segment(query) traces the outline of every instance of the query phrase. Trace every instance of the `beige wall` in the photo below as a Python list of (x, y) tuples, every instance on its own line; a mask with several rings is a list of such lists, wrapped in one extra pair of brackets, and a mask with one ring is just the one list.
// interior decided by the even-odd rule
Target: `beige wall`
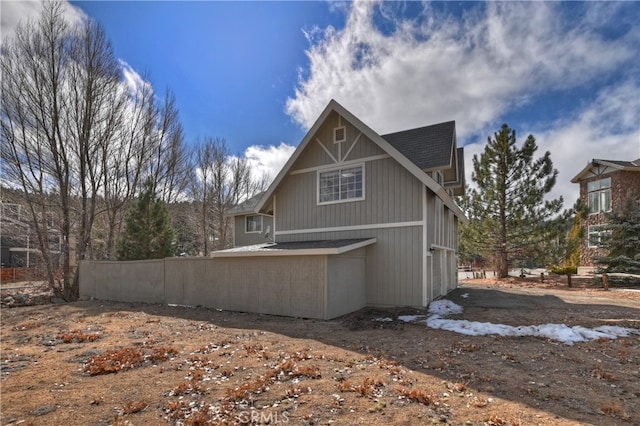
[(132, 302), (175, 304), (193, 306), (204, 306), (218, 309), (308, 318), (329, 319), (351, 312), (365, 306), (364, 277), (364, 250), (340, 255), (244, 257), (224, 258), (169, 258), (162, 260), (124, 262), (82, 261), (80, 268), (80, 296), (106, 300)]

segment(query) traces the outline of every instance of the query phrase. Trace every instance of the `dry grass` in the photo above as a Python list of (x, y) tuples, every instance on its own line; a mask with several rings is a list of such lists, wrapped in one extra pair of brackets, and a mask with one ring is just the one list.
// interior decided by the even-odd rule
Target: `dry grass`
[[(104, 424), (281, 424), (285, 418), (290, 424), (426, 424), (517, 425), (640, 424), (640, 382), (636, 367), (640, 364), (640, 339), (635, 337), (570, 346), (535, 338), (471, 337), (411, 324), (381, 329), (368, 313), (327, 322), (193, 309), (97, 302), (69, 304), (3, 310), (1, 367), (3, 404), (0, 423), (57, 425)], [(627, 310), (618, 312), (612, 303), (602, 307), (583, 305), (545, 311), (545, 322), (564, 322), (568, 316), (593, 327), (601, 318), (638, 318)], [(471, 320), (500, 322), (515, 314), (511, 310), (487, 311), (468, 309), (464, 312)], [(515, 312), (520, 323), (537, 323), (541, 310), (519, 311)], [(61, 329), (73, 337), (72, 345), (62, 343)], [(640, 327), (635, 321), (617, 321), (616, 325)], [(83, 338), (83, 334), (99, 335), (99, 339)]]
[(169, 357), (178, 354), (177, 349), (160, 347), (158, 348), (150, 347), (145, 349), (141, 348), (130, 347), (113, 350), (109, 350), (102, 354), (90, 357), (83, 367), (83, 371), (91, 376), (114, 373), (123, 370), (127, 370), (139, 367), (146, 363), (154, 364), (159, 362), (166, 361)]

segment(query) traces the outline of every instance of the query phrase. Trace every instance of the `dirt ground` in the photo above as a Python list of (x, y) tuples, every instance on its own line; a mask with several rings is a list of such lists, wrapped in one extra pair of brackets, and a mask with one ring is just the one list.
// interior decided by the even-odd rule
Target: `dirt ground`
[[(557, 425), (640, 425), (640, 335), (612, 340), (600, 340), (570, 345), (535, 337), (467, 336), (396, 320), (399, 314), (425, 313), (411, 309), (367, 309), (329, 322), (220, 311), (213, 309), (89, 301), (1, 309), (1, 423), (30, 425), (187, 424), (354, 424)], [(505, 281), (465, 281), (448, 298), (466, 309), (457, 318), (515, 325), (558, 323), (591, 327), (612, 324), (640, 330), (640, 291), (604, 291), (590, 286), (589, 280), (574, 282), (576, 288), (568, 289), (563, 283), (513, 279)], [(394, 321), (378, 321), (388, 316)]]

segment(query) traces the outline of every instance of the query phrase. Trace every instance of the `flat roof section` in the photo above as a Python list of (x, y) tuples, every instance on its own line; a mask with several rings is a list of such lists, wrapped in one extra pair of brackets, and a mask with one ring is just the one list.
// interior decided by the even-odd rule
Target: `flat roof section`
[(218, 251), (211, 253), (211, 257), (240, 257), (263, 256), (279, 256), (314, 255), (335, 255), (345, 253), (354, 250), (376, 243), (376, 238), (370, 238), (368, 239), (346, 239), (330, 240), (265, 243), (254, 245), (237, 247), (230, 249)]

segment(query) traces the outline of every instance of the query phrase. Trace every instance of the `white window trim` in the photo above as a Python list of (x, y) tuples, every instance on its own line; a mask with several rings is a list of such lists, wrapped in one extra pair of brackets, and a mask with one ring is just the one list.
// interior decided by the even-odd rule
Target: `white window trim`
[[(346, 126), (342, 125), (342, 126), (335, 127), (333, 130), (333, 140), (334, 144), (346, 142), (347, 140), (347, 131)], [(337, 133), (339, 130), (343, 130), (343, 135), (344, 135), (343, 139), (339, 140), (337, 138)]]
[(587, 238), (587, 244), (589, 248), (601, 248), (602, 246), (598, 244), (592, 245), (591, 240), (592, 228), (598, 228), (595, 230), (593, 230), (593, 233), (598, 233), (598, 238), (599, 242), (601, 240), (601, 236), (605, 235), (610, 232), (610, 230), (604, 229), (606, 225), (601, 224), (599, 225), (589, 225), (588, 227)]
[[(333, 167), (318, 169), (316, 173), (316, 201), (317, 205), (327, 205), (351, 202), (361, 201), (365, 200), (366, 188), (366, 168), (365, 163), (358, 163), (356, 164), (342, 165), (339, 167)], [(320, 201), (320, 175), (327, 172), (338, 171), (345, 168), (354, 168), (357, 167), (362, 167), (362, 196), (357, 198), (352, 198), (340, 200), (336, 200), (323, 202)]]
[[(257, 215), (253, 214), (255, 215), (246, 215), (245, 218), (244, 223), (245, 227), (244, 228), (245, 234), (251, 234), (262, 233), (262, 230), (264, 225), (263, 216), (261, 215)], [(260, 218), (260, 230), (256, 231), (247, 231), (247, 221), (249, 217), (253, 217), (256, 216)]]

